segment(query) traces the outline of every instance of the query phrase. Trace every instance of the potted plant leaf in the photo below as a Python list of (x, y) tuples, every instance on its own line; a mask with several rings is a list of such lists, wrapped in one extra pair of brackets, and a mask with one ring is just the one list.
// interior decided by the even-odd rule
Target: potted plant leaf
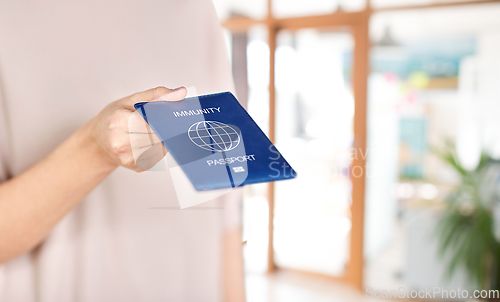
[(446, 275), (449, 279), (460, 266), (464, 268), (470, 280), (480, 290), (500, 289), (500, 244), (495, 232), (498, 228), (495, 223), (495, 208), (498, 208), (499, 194), (498, 189), (500, 169), (500, 163), (483, 152), (476, 169), (470, 170), (466, 169), (459, 161), (454, 144), (448, 141), (442, 149), (433, 148), (434, 153), (456, 171), (460, 178), (460, 183), (456, 188), (447, 198), (445, 202), (445, 209), (436, 229), (439, 255), (443, 260), (446, 253), (449, 257), (446, 265), (447, 269)]

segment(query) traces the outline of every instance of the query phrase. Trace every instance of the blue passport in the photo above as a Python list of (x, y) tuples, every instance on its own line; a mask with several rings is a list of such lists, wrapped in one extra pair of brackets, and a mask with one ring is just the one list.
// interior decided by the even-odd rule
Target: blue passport
[(237, 187), (252, 184), (296, 178), (296, 173), (264, 133), (230, 92), (219, 93), (189, 98), (177, 102), (157, 101), (153, 102), (137, 103), (135, 107), (160, 139), (183, 170), (197, 191)]

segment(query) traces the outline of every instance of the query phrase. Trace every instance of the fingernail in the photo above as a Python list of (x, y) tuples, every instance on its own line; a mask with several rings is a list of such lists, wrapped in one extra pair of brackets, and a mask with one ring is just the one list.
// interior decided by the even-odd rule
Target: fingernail
[(172, 89), (172, 92), (176, 91), (182, 88), (184, 88), (184, 86), (179, 86), (181, 87), (178, 87), (174, 89)]

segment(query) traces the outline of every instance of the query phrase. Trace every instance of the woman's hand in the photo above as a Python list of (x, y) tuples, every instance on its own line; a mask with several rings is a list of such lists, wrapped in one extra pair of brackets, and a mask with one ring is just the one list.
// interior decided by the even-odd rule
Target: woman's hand
[(99, 146), (108, 162), (116, 166), (120, 165), (138, 172), (147, 170), (154, 166), (166, 153), (162, 143), (135, 109), (134, 104), (141, 102), (146, 102), (158, 100), (177, 101), (184, 99), (187, 93), (186, 87), (180, 87), (172, 90), (164, 87), (158, 87), (146, 91), (137, 93), (130, 96), (114, 102), (105, 107), (89, 124), (90, 135), (93, 141)]

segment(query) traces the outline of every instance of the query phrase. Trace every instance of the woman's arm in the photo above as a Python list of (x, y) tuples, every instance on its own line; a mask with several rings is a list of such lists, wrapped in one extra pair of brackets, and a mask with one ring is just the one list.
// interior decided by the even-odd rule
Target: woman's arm
[[(160, 98), (171, 101), (182, 100), (187, 92), (185, 88), (171, 90), (164, 87), (160, 87), (143, 92), (138, 93), (108, 105), (100, 114), (78, 130), (44, 159), (20, 175), (0, 185), (0, 264), (32, 249), (41, 242), (58, 222), (117, 167), (121, 165), (136, 171), (140, 171), (135, 165), (130, 144), (128, 125), (129, 119), (134, 110), (134, 103), (151, 101)], [(149, 133), (134, 133), (139, 137), (138, 141), (143, 141), (143, 148), (152, 145)]]

